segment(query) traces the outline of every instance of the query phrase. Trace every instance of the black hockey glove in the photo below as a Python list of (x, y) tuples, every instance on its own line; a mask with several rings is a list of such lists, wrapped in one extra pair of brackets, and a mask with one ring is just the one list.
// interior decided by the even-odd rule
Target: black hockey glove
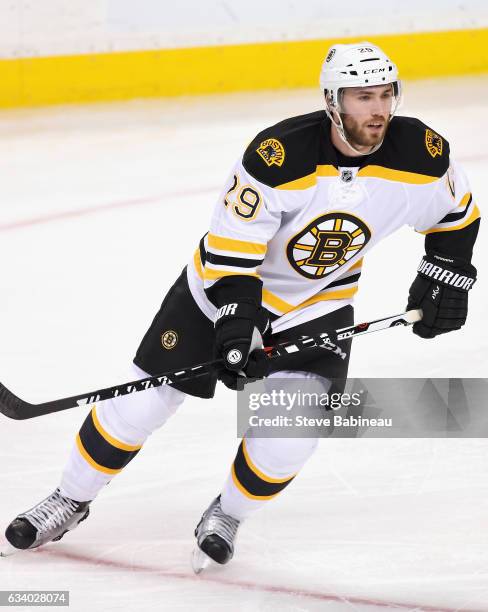
[(264, 378), (269, 372), (269, 361), (262, 347), (262, 335), (268, 327), (269, 321), (265, 310), (257, 306), (255, 300), (250, 298), (242, 298), (238, 301), (224, 305), (218, 309), (215, 320), (215, 348), (218, 357), (222, 357), (224, 361), (224, 367), (218, 372), (218, 377), (226, 386), (234, 390), (242, 387), (246, 378)]
[(476, 267), (460, 259), (431, 252), (426, 254), (419, 265), (417, 277), (410, 288), (407, 309), (423, 309), (423, 319), (413, 325), (413, 332), (423, 338), (432, 338), (440, 334), (459, 329), (466, 322), (468, 307), (468, 292), (476, 280)]

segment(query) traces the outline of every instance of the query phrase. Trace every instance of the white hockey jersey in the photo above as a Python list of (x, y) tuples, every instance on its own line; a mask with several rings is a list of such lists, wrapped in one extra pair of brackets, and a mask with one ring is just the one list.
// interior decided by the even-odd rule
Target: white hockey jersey
[(330, 138), (330, 122), (323, 110), (284, 121), (258, 134), (234, 168), (215, 208), (208, 233), (203, 238), (188, 267), (188, 280), (194, 298), (207, 316), (212, 317), (215, 310), (203, 291), (228, 275), (251, 275), (262, 279), (262, 303), (285, 327), (300, 323), (350, 303), (357, 291), (363, 257), (378, 242), (404, 225), (409, 225), (420, 233), (447, 232), (468, 226), (479, 217), (479, 211), (472, 197), (467, 180), (459, 165), (450, 159), (448, 142), (416, 118), (396, 117), (391, 121), (383, 144), (377, 152), (366, 157), (355, 158), (356, 167), (342, 167)]

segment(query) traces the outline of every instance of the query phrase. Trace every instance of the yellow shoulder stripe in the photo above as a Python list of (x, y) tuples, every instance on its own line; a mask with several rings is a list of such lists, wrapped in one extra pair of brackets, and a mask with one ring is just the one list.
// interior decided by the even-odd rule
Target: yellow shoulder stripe
[[(432, 176), (411, 172), (397, 170), (375, 165), (371, 165), (363, 168), (358, 171), (358, 176), (365, 178), (377, 178), (411, 184), (428, 184), (439, 180), (439, 177)], [(292, 181), (287, 182), (275, 187), (280, 190), (297, 190), (306, 189), (314, 186), (317, 181), (317, 177), (332, 177), (339, 176), (339, 171), (332, 165), (318, 165), (315, 172)]]
[(220, 236), (209, 233), (208, 236), (208, 247), (221, 250), (245, 253), (259, 255), (265, 255), (267, 248), (266, 244), (244, 241)]
[(363, 168), (358, 171), (358, 177), (378, 178), (393, 181), (395, 181), (412, 184), (430, 184), (440, 179), (437, 177), (410, 172), (396, 170), (375, 165), (371, 165)]
[(315, 172), (300, 178), (277, 186), (276, 188), (280, 190), (301, 190), (306, 189), (312, 187), (316, 184), (316, 179), (317, 175)]
[(317, 176), (322, 177), (328, 177), (339, 176), (339, 172), (337, 168), (336, 169), (333, 165), (327, 164), (329, 165), (318, 165), (316, 171)]
[(329, 177), (338, 176), (339, 174), (338, 170), (332, 165), (318, 165), (315, 172), (305, 176), (277, 186), (276, 188), (282, 190), (297, 190), (306, 189), (314, 186), (317, 181), (317, 177)]

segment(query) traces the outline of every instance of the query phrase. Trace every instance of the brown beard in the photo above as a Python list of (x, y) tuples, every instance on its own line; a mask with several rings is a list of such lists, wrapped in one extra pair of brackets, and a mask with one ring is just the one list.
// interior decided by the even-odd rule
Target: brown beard
[[(344, 130), (348, 141), (354, 146), (368, 146), (372, 147), (380, 143), (384, 138), (388, 124), (388, 119), (384, 124), (382, 131), (378, 135), (368, 134), (366, 127), (357, 123), (350, 115), (341, 114)], [(381, 121), (385, 121), (382, 117)]]

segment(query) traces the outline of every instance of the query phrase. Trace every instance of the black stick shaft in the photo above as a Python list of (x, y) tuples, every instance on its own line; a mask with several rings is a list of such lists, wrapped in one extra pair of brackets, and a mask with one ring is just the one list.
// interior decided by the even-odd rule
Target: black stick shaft
[[(172, 371), (138, 380), (86, 393), (37, 404), (33, 404), (20, 399), (0, 382), (0, 413), (15, 420), (24, 420), (85, 405), (89, 405), (101, 401), (132, 393), (196, 378), (208, 374), (224, 362), (220, 359), (190, 367)], [(268, 355), (272, 359), (292, 353), (319, 347), (335, 352), (340, 356), (344, 355), (342, 350), (335, 342), (367, 333), (384, 329), (398, 325), (408, 325), (421, 319), (420, 311), (413, 310), (401, 314), (356, 325), (330, 332), (324, 332), (316, 336), (296, 340), (265, 349)]]

